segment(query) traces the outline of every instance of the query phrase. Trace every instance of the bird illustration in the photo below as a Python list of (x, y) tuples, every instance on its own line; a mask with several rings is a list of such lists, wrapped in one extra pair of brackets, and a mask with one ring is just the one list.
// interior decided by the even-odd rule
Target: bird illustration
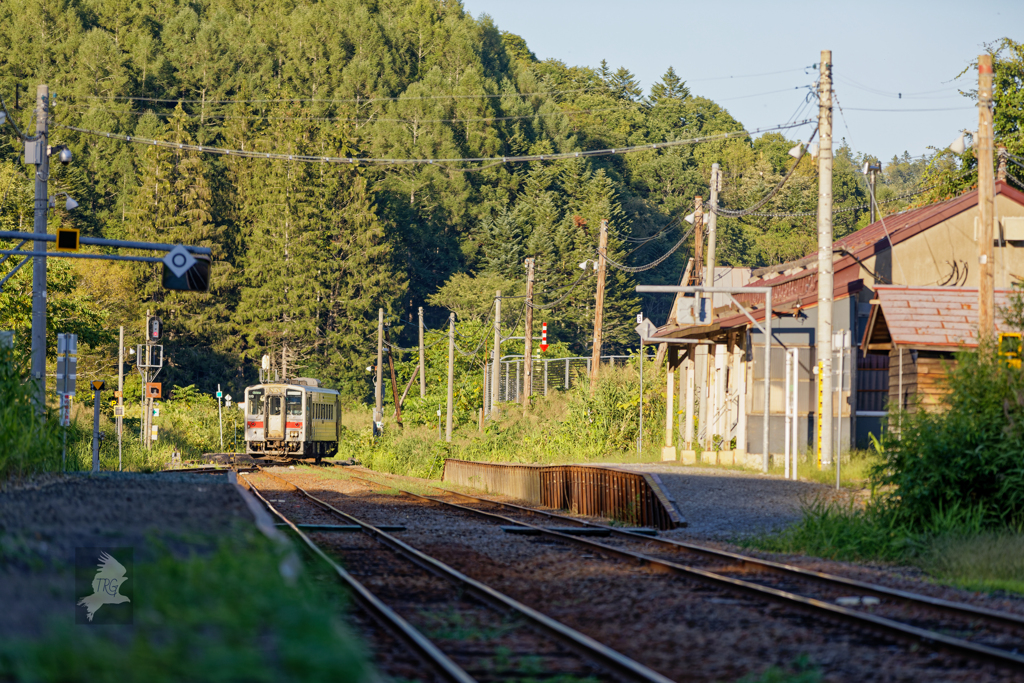
[(80, 599), (77, 604), (87, 608), (87, 620), (92, 621), (96, 611), (105, 604), (118, 604), (131, 601), (129, 598), (119, 593), (120, 588), (127, 579), (125, 567), (104, 551), (100, 556), (97, 573), (92, 583), (93, 594)]

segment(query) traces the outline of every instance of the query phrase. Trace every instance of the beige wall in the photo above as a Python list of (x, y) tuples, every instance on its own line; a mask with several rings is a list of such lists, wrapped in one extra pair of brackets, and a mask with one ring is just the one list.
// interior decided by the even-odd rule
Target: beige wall
[[(950, 272), (950, 262), (958, 261), (962, 270), (965, 262), (967, 267), (967, 279), (961, 285), (970, 288), (978, 288), (978, 255), (974, 232), (974, 223), (979, 211), (975, 207), (895, 245), (895, 259), (888, 249), (864, 261), (868, 268), (889, 280), (894, 284), (916, 286), (937, 286), (945, 280)], [(1024, 243), (1008, 243), (1004, 246), (995, 246), (995, 285), (997, 289), (1010, 288), (1015, 279), (1013, 275), (1024, 277)], [(1001, 195), (996, 195), (996, 216), (1024, 216), (1024, 207)], [(873, 289), (875, 283), (872, 275), (861, 267), (861, 274), (866, 286)]]

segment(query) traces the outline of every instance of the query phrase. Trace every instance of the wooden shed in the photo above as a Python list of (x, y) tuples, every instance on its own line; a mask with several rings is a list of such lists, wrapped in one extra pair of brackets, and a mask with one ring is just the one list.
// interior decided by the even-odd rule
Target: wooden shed
[[(955, 351), (977, 347), (978, 303), (978, 290), (958, 287), (916, 287), (877, 285), (861, 347), (865, 356), (886, 355), (889, 361), (888, 408), (898, 406), (909, 412), (937, 409), (948, 391), (945, 378), (949, 369), (956, 366)], [(1007, 305), (1011, 291), (1003, 289), (995, 292), (997, 307)], [(997, 314), (996, 326), (999, 332), (1011, 331)]]

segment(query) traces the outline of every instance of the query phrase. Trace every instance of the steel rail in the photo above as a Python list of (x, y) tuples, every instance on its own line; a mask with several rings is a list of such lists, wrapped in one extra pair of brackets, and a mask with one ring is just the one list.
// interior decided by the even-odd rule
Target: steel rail
[(345, 512), (316, 497), (301, 487), (285, 478), (261, 470), (262, 474), (276, 479), (294, 488), (316, 504), (361, 527), (369, 535), (427, 571), (458, 585), (481, 601), (500, 610), (511, 610), (548, 635), (556, 638), (565, 645), (579, 654), (605, 667), (616, 674), (629, 680), (656, 683), (673, 683), (670, 679), (601, 643), (494, 589), (466, 575), (384, 531)]
[[(776, 573), (816, 582), (824, 585), (839, 586), (860, 591), (880, 597), (890, 598), (904, 603), (944, 612), (956, 616), (992, 620), (1011, 627), (1024, 628), (1024, 616), (942, 599), (874, 584), (824, 572), (817, 572), (795, 566), (690, 543), (644, 535), (607, 525), (571, 517), (548, 511), (473, 496), (452, 490), (426, 485), (433, 489), (466, 499), (528, 514), (539, 515), (576, 525), (604, 530), (615, 536), (640, 542), (653, 543), (714, 559), (728, 560), (752, 567), (757, 567)], [(347, 473), (351, 477), (378, 484), (370, 479)]]
[[(1024, 671), (1024, 655), (997, 648), (979, 644), (926, 629), (793, 593), (694, 567), (685, 566), (674, 562), (596, 542), (583, 537), (572, 536), (497, 514), (468, 507), (402, 489), (397, 489), (404, 494), (482, 516), (537, 530), (540, 534), (586, 547), (595, 552), (635, 561), (653, 571), (677, 573), (724, 589), (733, 590), (801, 609), (817, 616), (828, 616), (904, 640), (915, 641), (959, 655)], [(384, 484), (350, 474), (350, 476), (384, 487)], [(637, 535), (641, 539), (648, 542), (654, 539)]]
[(402, 617), (395, 612), (343, 568), (322, 551), (317, 545), (290, 520), (274, 507), (249, 479), (243, 476), (251, 491), (266, 507), (286, 524), (313, 552), (330, 565), (337, 575), (349, 586), (356, 600), (364, 610), (436, 670), (443, 679), (452, 683), (477, 683), (474, 679), (446, 655), (433, 643)]

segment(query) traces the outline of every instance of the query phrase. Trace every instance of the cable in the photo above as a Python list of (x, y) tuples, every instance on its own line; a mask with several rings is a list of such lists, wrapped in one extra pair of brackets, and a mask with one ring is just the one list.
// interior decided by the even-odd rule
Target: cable
[(975, 109), (975, 107), (962, 107), (940, 108), (925, 108), (903, 109), (866, 108), (862, 108), (850, 107), (850, 111), (879, 112), (894, 112), (901, 113), (924, 112), (960, 111), (965, 111), (969, 109)]
[[(885, 223), (884, 217), (879, 209), (878, 213), (881, 225), (888, 241), (890, 245), (890, 250), (900, 269), (902, 278), (904, 283), (908, 283), (904, 270), (895, 250), (891, 237)], [(870, 198), (877, 211), (878, 205), (875, 199), (875, 193), (873, 188), (868, 183)]]
[(811, 123), (809, 119), (798, 123), (775, 126), (749, 131), (744, 130), (702, 137), (616, 148), (545, 154), (517, 156), (460, 158), (418, 159), (337, 157), (256, 152), (155, 140), (63, 125), (57, 127), (85, 134), (135, 143), (196, 152), (249, 158), (319, 163), (351, 164), (361, 166), (410, 165), (426, 165), (442, 163), (471, 163), (490, 162), (494, 165), (499, 164), (538, 161), (547, 161), (573, 158), (615, 155), (644, 150), (652, 150), (749, 136), (764, 132), (793, 128)]
[[(262, 115), (240, 116), (220, 114), (183, 114), (187, 119), (220, 120), (269, 120), (292, 121), (369, 123), (381, 122), (398, 123), (455, 123), (478, 122), (493, 122), (564, 116), (580, 115), (622, 110), (622, 107), (597, 108), (599, 109), (559, 111), (526, 115), (442, 119), (432, 118), (415, 119), (401, 118), (363, 118), (300, 116), (270, 116)], [(148, 111), (130, 111), (121, 113), (139, 116), (150, 114), (165, 118), (174, 117), (174, 113)], [(78, 108), (94, 111), (113, 111), (105, 108), (79, 106)]]
[[(692, 226), (683, 236), (677, 244), (671, 248), (668, 252), (652, 262), (638, 267), (632, 267), (617, 263), (605, 255), (605, 261), (617, 269), (624, 272), (635, 273), (643, 272), (651, 269), (661, 264), (683, 245), (692, 233), (695, 226)], [(600, 255), (600, 251), (596, 250)]]
[(23, 141), (33, 141), (39, 139), (38, 135), (34, 137), (26, 135), (18, 126), (14, 118), (10, 114), (7, 109), (4, 101), (2, 95), (0, 95), (0, 110), (2, 110), (5, 116), (7, 123), (8, 121)]
[[(770, 192), (754, 205), (746, 209), (740, 210), (732, 210), (724, 209), (709, 204), (709, 209), (711, 213), (725, 216), (738, 217), (752, 214), (758, 209), (766, 204), (786, 183), (796, 170), (805, 154), (806, 146), (801, 143), (799, 154), (795, 162), (788, 172)], [(818, 131), (817, 127), (809, 138), (808, 143), (814, 138)]]
[(691, 79), (684, 82), (700, 82), (735, 79), (761, 77), (789, 73), (793, 73), (799, 71), (805, 71), (810, 67), (802, 67), (800, 68), (783, 70), (779, 71), (733, 76), (725, 76), (695, 79)]
[(314, 103), (342, 103), (369, 104), (380, 101), (412, 101), (450, 99), (489, 99), (509, 97), (530, 97), (606, 90), (605, 86), (565, 90), (546, 91), (527, 93), (508, 93), (469, 95), (446, 95), (410, 97), (402, 96), (338, 99), (298, 98), (262, 99), (245, 100), (229, 99), (219, 100), (167, 99), (127, 96), (88, 96), (83, 99), (115, 101), (129, 101), (174, 104), (224, 104), (293, 103), (309, 102)]
[(531, 302), (527, 302), (527, 305), (534, 310), (549, 310), (554, 308), (564, 302), (576, 287), (583, 279), (587, 273), (586, 269), (583, 269), (583, 271), (579, 277), (571, 284), (564, 294), (554, 301), (548, 303), (543, 305), (534, 304)]

